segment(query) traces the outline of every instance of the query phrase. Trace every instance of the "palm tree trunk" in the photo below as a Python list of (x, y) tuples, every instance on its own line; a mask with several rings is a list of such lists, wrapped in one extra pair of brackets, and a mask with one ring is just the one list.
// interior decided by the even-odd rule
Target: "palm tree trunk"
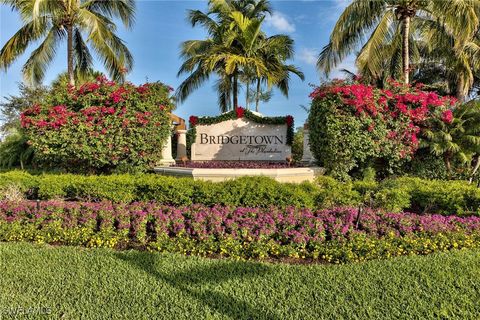
[(405, 15), (402, 19), (402, 35), (403, 39), (402, 54), (402, 69), (404, 77), (404, 82), (405, 84), (409, 84), (409, 39), (410, 21), (410, 17)]
[(246, 87), (246, 102), (245, 107), (248, 111), (249, 107), (250, 89), (250, 84), (249, 80), (247, 80)]
[(476, 163), (474, 168), (471, 174), (469, 181), (470, 185), (473, 181), (473, 179), (476, 173), (480, 167), (480, 156), (477, 156)]
[(459, 102), (463, 102), (465, 98), (464, 87), (464, 80), (462, 76), (459, 76), (459, 78), (457, 82), (456, 93), (456, 98), (457, 98)]
[(450, 154), (448, 153), (447, 152), (444, 156), (444, 160), (447, 171), (448, 178), (450, 179), (451, 177), (451, 165)]
[(229, 84), (228, 101), (228, 106), (227, 111), (233, 110), (232, 109), (233, 101), (233, 76), (230, 75), (229, 78)]
[(256, 97), (256, 102), (255, 111), (258, 112), (259, 108), (260, 95), (261, 85), (261, 80), (259, 77), (257, 80)]
[(235, 71), (233, 77), (233, 107), (235, 110), (238, 106), (238, 78), (237, 71)]
[(75, 85), (74, 75), (73, 62), (73, 28), (71, 25), (67, 26), (67, 71), (70, 85)]

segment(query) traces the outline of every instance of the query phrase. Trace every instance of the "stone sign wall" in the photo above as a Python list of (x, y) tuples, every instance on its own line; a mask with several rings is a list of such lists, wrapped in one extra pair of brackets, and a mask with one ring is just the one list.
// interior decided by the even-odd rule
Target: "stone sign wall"
[(191, 160), (195, 161), (212, 160), (243, 160), (284, 161), (286, 157), (291, 156), (291, 149), (287, 142), (287, 125), (259, 124), (245, 118), (240, 118), (233, 120), (227, 120), (219, 123), (208, 125), (197, 125), (195, 143), (192, 144), (191, 151)]

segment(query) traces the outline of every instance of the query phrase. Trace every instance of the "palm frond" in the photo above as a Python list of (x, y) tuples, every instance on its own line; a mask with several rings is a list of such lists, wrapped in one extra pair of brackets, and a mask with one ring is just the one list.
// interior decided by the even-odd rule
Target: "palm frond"
[(105, 16), (110, 18), (119, 17), (123, 23), (127, 28), (132, 28), (135, 21), (135, 14), (136, 4), (134, 0), (91, 0), (84, 2), (80, 7), (92, 12), (101, 14)]
[(331, 34), (329, 43), (323, 48), (318, 58), (317, 65), (318, 69), (328, 75), (332, 69), (336, 66), (362, 42), (365, 34), (375, 26), (381, 17), (382, 12), (386, 9), (386, 1), (372, 1), (354, 0), (343, 12), (337, 22)]
[(75, 64), (76, 64), (75, 68), (80, 74), (84, 74), (88, 72), (93, 63), (93, 59), (85, 42), (84, 42), (80, 31), (76, 28), (73, 35), (73, 43), (75, 58)]
[[(24, 53), (29, 44), (36, 40), (40, 38), (44, 35), (48, 33), (49, 22), (47, 17), (41, 17), (24, 25), (8, 40), (4, 46), (0, 51), (0, 68), (7, 69), (20, 55)], [(37, 26), (40, 24), (43, 26), (41, 27)]]
[(115, 80), (119, 80), (123, 79), (125, 71), (131, 70), (133, 63), (133, 57), (125, 44), (114, 32), (114, 24), (106, 16), (83, 9), (80, 9), (78, 15), (81, 20), (81, 24), (89, 35), (87, 42), (89, 42), (97, 54), (102, 60), (110, 76)]
[(209, 79), (209, 73), (205, 72), (205, 69), (200, 66), (195, 70), (178, 86), (175, 96), (178, 102), (182, 102), (195, 90), (197, 89), (205, 82)]
[(25, 81), (30, 84), (36, 84), (40, 83), (43, 79), (47, 68), (55, 56), (57, 47), (61, 39), (65, 37), (65, 30), (55, 27), (53, 27), (49, 32), (46, 37), (44, 41), (40, 44), (38, 48), (33, 51), (29, 58), (24, 65), (22, 70)]

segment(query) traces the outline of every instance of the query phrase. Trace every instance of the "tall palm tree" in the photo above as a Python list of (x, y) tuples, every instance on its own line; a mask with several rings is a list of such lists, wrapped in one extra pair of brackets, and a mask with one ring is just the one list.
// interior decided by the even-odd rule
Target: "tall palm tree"
[(266, 84), (269, 92), (272, 86), (276, 86), (284, 96), (288, 98), (290, 77), (290, 73), (298, 76), (303, 82), (304, 78), (304, 74), (296, 66), (285, 64), (285, 61), (292, 58), (294, 54), (293, 45), (293, 41), (288, 35), (276, 35), (266, 38), (262, 38), (256, 49), (256, 54), (266, 63), (266, 73), (255, 79), (256, 83), (255, 104), (255, 109), (258, 113), (259, 107), (259, 103), (262, 96), (262, 83)]
[(24, 79), (30, 83), (39, 83), (43, 79), (46, 69), (53, 59), (59, 44), (62, 40), (67, 40), (67, 72), (69, 76), (69, 82), (73, 85), (75, 81), (75, 70), (81, 73), (86, 71), (93, 65), (88, 43), (102, 60), (111, 77), (116, 80), (123, 79), (125, 72), (129, 71), (133, 64), (133, 57), (124, 43), (115, 33), (116, 27), (112, 19), (116, 17), (120, 18), (126, 27), (132, 27), (134, 22), (135, 6), (135, 0), (0, 0), (0, 3), (8, 5), (14, 10), (19, 11), (24, 24), (13, 37), (9, 39), (0, 52), (0, 68), (7, 69), (26, 49), (33, 42), (43, 39), (42, 43), (32, 53), (23, 68)]
[(415, 51), (415, 39), (419, 36), (414, 32), (417, 20), (428, 19), (439, 21), (456, 39), (459, 47), (474, 35), (478, 27), (479, 21), (476, 11), (479, 4), (478, 0), (458, 0), (454, 1), (434, 0), (377, 0), (373, 1), (354, 0), (344, 11), (337, 22), (331, 34), (329, 44), (325, 46), (319, 56), (317, 63), (318, 69), (328, 74), (338, 64), (361, 44), (365, 35), (369, 35), (368, 39), (363, 45), (357, 59), (357, 63), (366, 64), (372, 73), (379, 72), (384, 68), (385, 52), (390, 53), (389, 57), (394, 57), (393, 53), (398, 53), (397, 48), (401, 47), (401, 55), (395, 55), (397, 66), (401, 66), (401, 74), (405, 83), (409, 83), (410, 73), (410, 57)]
[(434, 62), (443, 66), (446, 72), (447, 78), (455, 92), (451, 92), (460, 100), (464, 100), (473, 86), (475, 81), (475, 73), (480, 72), (480, 22), (480, 0), (476, 0), (474, 8), (477, 21), (476, 30), (469, 39), (467, 38), (460, 42), (457, 37), (448, 30), (446, 25), (434, 20), (424, 20), (419, 28), (421, 37), (424, 43), (426, 53), (424, 55)]
[(250, 19), (237, 10), (230, 14), (231, 22), (229, 28), (224, 34), (223, 43), (212, 46), (208, 56), (204, 61), (210, 73), (220, 67), (224, 71), (227, 77), (232, 77), (232, 88), (233, 106), (235, 109), (238, 105), (238, 94), (239, 82), (241, 74), (246, 72), (251, 73), (258, 77), (267, 73), (266, 64), (256, 53), (257, 45), (260, 41), (261, 34), (261, 26), (264, 19)]
[[(208, 80), (211, 74), (215, 73), (220, 78), (215, 85), (218, 95), (219, 106), (222, 112), (228, 111), (233, 105), (238, 105), (238, 96), (240, 70), (236, 70), (235, 75), (226, 72), (226, 67), (220, 63), (214, 66), (206, 66), (206, 60), (211, 58), (211, 54), (210, 50), (214, 50), (218, 51), (227, 41), (226, 34), (232, 34), (232, 13), (237, 12), (249, 19), (263, 19), (266, 13), (271, 12), (270, 4), (268, 0), (209, 0), (207, 13), (197, 10), (189, 10), (188, 18), (193, 28), (197, 25), (201, 25), (207, 30), (209, 37), (205, 40), (194, 40), (186, 41), (182, 44), (181, 51), (181, 57), (185, 60), (178, 72), (178, 76), (185, 73), (189, 75), (181, 84), (177, 89), (176, 96), (178, 101), (182, 102), (195, 90)], [(237, 101), (232, 103), (231, 99)]]
[[(267, 38), (261, 30), (264, 14), (270, 11), (268, 1), (242, 0), (233, 1), (218, 0), (210, 2), (210, 11), (206, 14), (199, 11), (190, 11), (189, 19), (194, 27), (198, 22), (207, 29), (210, 37), (206, 40), (195, 40), (183, 42), (181, 52), (184, 62), (179, 71), (179, 75), (186, 73), (191, 74), (182, 82), (177, 91), (177, 97), (180, 102), (186, 99), (190, 93), (207, 80), (213, 72), (220, 77), (215, 86), (219, 95), (220, 110), (224, 112), (238, 105), (238, 94), (241, 81), (246, 85), (247, 109), (249, 101), (251, 84), (257, 81), (257, 96), (260, 97), (260, 82), (266, 82), (270, 87), (273, 85), (277, 86), (283, 94), (288, 95), (289, 76), (292, 72), (303, 79), (303, 75), (294, 65), (285, 65), (285, 61), (293, 56), (293, 41), (287, 36), (280, 35)], [(257, 97), (256, 109), (258, 111), (258, 98)]]
[[(476, 70), (479, 70), (480, 62), (480, 44), (478, 33), (473, 35), (472, 39), (458, 40), (445, 23), (428, 16), (418, 16), (411, 25), (413, 31), (411, 35), (410, 58), (414, 63), (410, 65), (411, 74), (414, 81), (430, 85), (431, 88), (449, 95), (456, 95), (459, 100), (464, 100), (474, 84)], [(365, 81), (382, 86), (388, 78), (400, 78), (402, 73), (401, 62), (402, 46), (401, 33), (397, 32), (385, 38), (381, 44), (377, 46), (378, 54), (372, 54), (369, 46), (364, 46), (357, 56), (356, 64), (359, 72)], [(476, 15), (480, 16), (480, 12)]]

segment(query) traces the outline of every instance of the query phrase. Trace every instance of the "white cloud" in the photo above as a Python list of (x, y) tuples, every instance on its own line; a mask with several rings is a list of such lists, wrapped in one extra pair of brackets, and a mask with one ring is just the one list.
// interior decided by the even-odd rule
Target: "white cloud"
[(317, 57), (318, 53), (315, 49), (306, 48), (302, 48), (300, 51), (300, 53), (298, 55), (298, 59), (310, 65), (315, 65), (317, 61)]
[(271, 15), (267, 15), (265, 19), (267, 25), (271, 26), (280, 32), (284, 32), (291, 33), (295, 31), (295, 25), (289, 21), (288, 17), (282, 13), (277, 11), (274, 11)]

